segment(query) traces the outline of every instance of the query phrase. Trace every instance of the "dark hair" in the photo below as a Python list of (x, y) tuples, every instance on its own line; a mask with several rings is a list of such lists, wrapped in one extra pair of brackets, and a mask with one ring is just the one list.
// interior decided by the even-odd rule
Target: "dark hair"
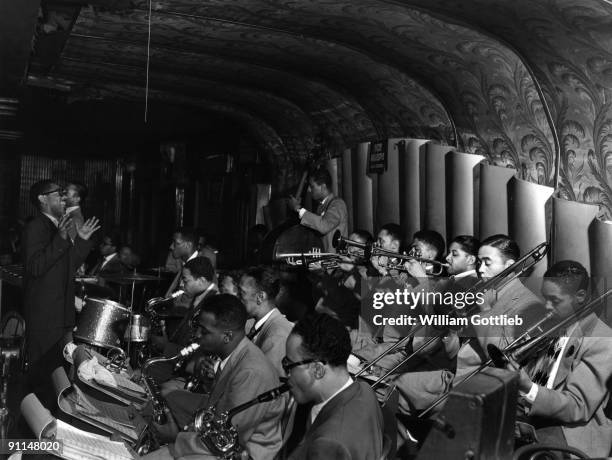
[(194, 250), (198, 245), (199, 238), (195, 231), (190, 228), (182, 227), (177, 229), (175, 233), (179, 233), (181, 235), (181, 239), (186, 242), (190, 242), (193, 246)]
[(586, 269), (578, 262), (570, 260), (564, 260), (556, 263), (549, 268), (544, 274), (544, 279), (548, 279), (560, 286), (567, 292), (574, 293), (581, 290), (589, 291), (589, 275)]
[(517, 261), (520, 257), (520, 249), (517, 243), (508, 236), (502, 234), (498, 234), (489, 237), (482, 241), (480, 247), (486, 246), (490, 246), (495, 248), (499, 250), (501, 254), (505, 261), (512, 259), (512, 260)]
[(403, 245), (403, 233), (400, 225), (393, 223), (387, 223), (380, 228), (379, 233), (384, 230), (391, 236), (392, 240), (399, 241)]
[(311, 173), (310, 177), (314, 183), (319, 184), (317, 185), (325, 184), (329, 190), (332, 186), (332, 178), (328, 170), (324, 168), (318, 168)]
[(79, 182), (69, 182), (66, 188), (74, 188), (76, 191), (82, 202), (85, 200), (88, 195), (88, 191), (87, 187), (83, 184)]
[(199, 315), (205, 312), (210, 313), (215, 317), (216, 326), (221, 329), (231, 330), (235, 332), (240, 331), (244, 332), (245, 325), (247, 320), (247, 314), (245, 306), (238, 297), (228, 294), (220, 294), (206, 297), (200, 305)]
[[(478, 256), (478, 251), (480, 244), (479, 240), (472, 236), (468, 235), (459, 235), (454, 238), (451, 243), (456, 243), (460, 246), (462, 250), (471, 255)], [(450, 249), (450, 243), (449, 247)]]
[(425, 229), (416, 232), (413, 236), (413, 240), (417, 239), (424, 242), (428, 245), (433, 247), (437, 252), (436, 259), (440, 259), (444, 253), (445, 249), (445, 241), (441, 234), (433, 230), (429, 230)]
[(371, 233), (365, 230), (361, 229), (357, 229), (350, 233), (356, 235), (361, 241), (367, 244), (371, 244), (374, 240), (374, 239)]
[(349, 334), (344, 325), (337, 319), (329, 315), (322, 313), (312, 313), (303, 317), (294, 327), (291, 333), (298, 335), (302, 338), (302, 349), (310, 356), (333, 366), (346, 366), (346, 362), (351, 352), (351, 344)]
[(114, 233), (106, 234), (102, 239), (104, 242), (104, 238), (108, 237), (111, 241), (111, 245), (119, 249), (124, 246), (125, 246), (122, 242), (121, 236), (119, 232), (116, 233), (112, 232)]
[(39, 181), (35, 183), (30, 187), (29, 196), (31, 203), (39, 209), (41, 204), (39, 200), (38, 201), (38, 196), (47, 192), (50, 191), (53, 185), (60, 185), (56, 181), (49, 179), (45, 179)]
[(243, 274), (243, 275), (254, 279), (258, 288), (266, 293), (269, 299), (273, 301), (277, 296), (280, 289), (280, 280), (278, 271), (271, 267), (262, 265), (261, 266), (249, 267)]
[(215, 276), (215, 272), (211, 262), (207, 257), (200, 256), (194, 258), (190, 260), (185, 263), (184, 268), (187, 268), (195, 278), (204, 277), (208, 282), (212, 282)]

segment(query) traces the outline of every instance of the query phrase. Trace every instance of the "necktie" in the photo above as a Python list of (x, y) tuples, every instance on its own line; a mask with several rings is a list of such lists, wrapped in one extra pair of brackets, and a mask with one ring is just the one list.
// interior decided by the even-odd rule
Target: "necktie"
[(548, 382), (550, 374), (557, 359), (558, 359), (561, 352), (562, 344), (562, 337), (558, 337), (551, 342), (545, 353), (541, 355), (539, 359), (538, 359), (534, 368), (533, 379), (534, 383), (541, 386), (546, 386)]
[(247, 334), (247, 338), (252, 341), (259, 331), (258, 327), (257, 329), (255, 325), (256, 324), (254, 324)]

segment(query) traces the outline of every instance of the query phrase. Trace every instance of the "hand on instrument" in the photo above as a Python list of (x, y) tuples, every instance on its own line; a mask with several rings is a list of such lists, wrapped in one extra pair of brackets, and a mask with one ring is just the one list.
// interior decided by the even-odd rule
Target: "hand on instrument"
[(60, 237), (65, 240), (68, 239), (68, 232), (72, 225), (73, 225), (72, 219), (69, 214), (64, 214), (60, 219), (58, 223), (58, 229)]
[(94, 232), (100, 228), (99, 221), (96, 217), (92, 217), (83, 223), (83, 225), (79, 228), (77, 228), (77, 232), (80, 237), (85, 240), (88, 240)]
[(217, 360), (213, 357), (209, 355), (205, 355), (198, 358), (195, 364), (194, 371), (194, 375), (200, 378), (209, 380), (213, 380), (215, 376), (215, 371), (214, 367)]
[(289, 197), (289, 202), (291, 209), (292, 209), (298, 213), (301, 208), (301, 200), (291, 195)]
[(484, 299), (482, 303), (478, 301), (476, 302), (481, 312), (485, 312), (489, 310), (494, 306), (497, 301), (497, 291), (492, 289), (484, 291), (482, 299)]
[(506, 366), (506, 370), (514, 371), (519, 373), (519, 390), (524, 393), (528, 393), (532, 387), (533, 383), (526, 371), (521, 367), (518, 364), (514, 359), (510, 358), (510, 359)]
[(415, 278), (426, 278), (427, 274), (425, 269), (421, 263), (414, 259), (409, 259), (403, 264), (409, 274)]

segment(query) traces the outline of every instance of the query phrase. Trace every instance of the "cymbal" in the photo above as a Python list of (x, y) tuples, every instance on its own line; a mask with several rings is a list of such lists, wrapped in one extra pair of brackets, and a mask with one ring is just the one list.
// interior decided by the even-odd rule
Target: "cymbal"
[(117, 274), (106, 276), (101, 275), (106, 281), (113, 282), (120, 284), (127, 284), (147, 282), (155, 281), (159, 281), (163, 279), (163, 278), (156, 276), (137, 273), (127, 273), (125, 274)]
[(88, 283), (97, 284), (98, 282), (98, 278), (94, 276), (83, 276), (81, 277), (75, 277), (75, 281), (77, 282)]

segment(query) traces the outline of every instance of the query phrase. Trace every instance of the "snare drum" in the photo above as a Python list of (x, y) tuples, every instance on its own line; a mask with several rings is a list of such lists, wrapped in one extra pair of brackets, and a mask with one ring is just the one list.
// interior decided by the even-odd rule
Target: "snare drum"
[(78, 318), (76, 328), (73, 334), (73, 338), (92, 345), (108, 348), (119, 347), (126, 328), (129, 321), (129, 310), (119, 303), (107, 299), (93, 298), (87, 298), (82, 310)]
[(137, 314), (132, 316), (131, 327), (127, 328), (124, 336), (124, 340), (131, 342), (139, 343), (148, 341), (150, 335), (151, 327), (151, 323), (148, 317), (141, 315)]

